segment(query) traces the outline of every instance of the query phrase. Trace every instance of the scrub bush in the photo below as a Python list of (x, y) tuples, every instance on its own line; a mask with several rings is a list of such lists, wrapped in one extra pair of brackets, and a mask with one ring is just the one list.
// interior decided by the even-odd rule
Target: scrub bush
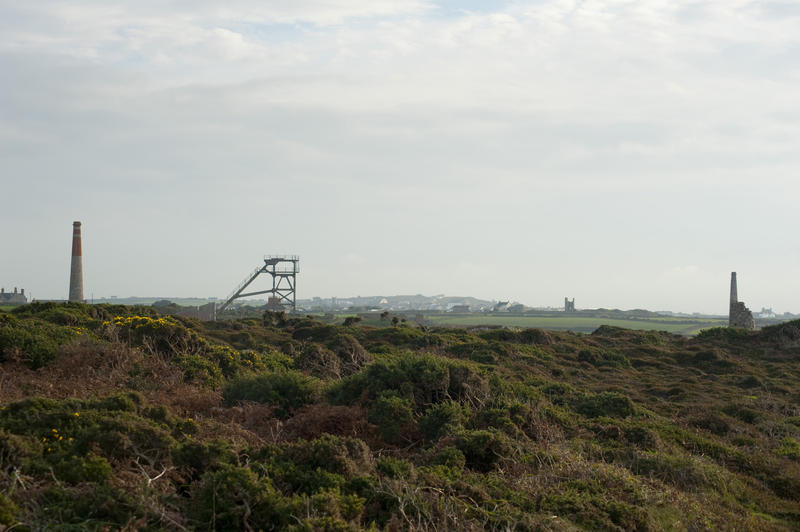
[(275, 407), (275, 413), (278, 417), (285, 418), (289, 416), (292, 411), (304, 405), (311, 403), (319, 387), (318, 380), (294, 370), (285, 370), (235, 378), (227, 384), (223, 390), (223, 398), (226, 404), (231, 405), (239, 401), (252, 401), (267, 404)]
[(602, 417), (600, 416), (623, 418), (630, 416), (634, 413), (634, 404), (627, 396), (614, 392), (604, 392), (597, 394), (593, 394), (585, 396), (578, 400), (574, 409), (579, 413), (588, 417)]

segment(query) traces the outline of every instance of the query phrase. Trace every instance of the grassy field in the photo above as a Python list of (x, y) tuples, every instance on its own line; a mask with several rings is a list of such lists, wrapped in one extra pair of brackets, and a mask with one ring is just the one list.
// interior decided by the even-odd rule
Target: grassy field
[(727, 325), (726, 320), (718, 319), (704, 319), (692, 320), (684, 318), (673, 318), (669, 317), (624, 319), (615, 318), (572, 316), (527, 316), (462, 314), (458, 315), (426, 315), (424, 320), (436, 325), (463, 327), (486, 326), (497, 326), (531, 328), (539, 328), (553, 330), (567, 330), (577, 332), (592, 332), (603, 324), (637, 330), (656, 330), (689, 335), (697, 334), (702, 329)]

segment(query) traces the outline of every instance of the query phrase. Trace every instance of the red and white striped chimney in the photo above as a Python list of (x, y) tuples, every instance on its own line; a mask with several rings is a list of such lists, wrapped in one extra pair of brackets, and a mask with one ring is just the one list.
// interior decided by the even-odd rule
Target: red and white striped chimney
[(74, 221), (73, 226), (72, 255), (71, 262), (71, 270), (69, 290), (69, 301), (81, 302), (84, 300), (83, 291), (82, 264), (81, 227), (81, 221)]

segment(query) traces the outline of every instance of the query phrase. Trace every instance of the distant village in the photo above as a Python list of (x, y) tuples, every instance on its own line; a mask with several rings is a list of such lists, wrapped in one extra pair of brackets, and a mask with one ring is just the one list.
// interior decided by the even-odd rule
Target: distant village
[[(562, 312), (569, 313), (602, 311), (607, 309), (576, 309), (575, 299), (564, 298), (564, 306), (531, 307), (515, 301), (485, 300), (467, 296), (448, 296), (442, 295), (428, 296), (418, 294), (414, 295), (334, 297), (328, 298), (315, 297), (297, 300), (297, 312), (325, 313), (399, 312), (415, 311), (441, 313), (507, 313), (514, 314), (544, 312)], [(166, 302), (188, 307), (197, 307), (220, 302), (219, 298), (122, 297), (111, 296), (92, 300), (91, 303), (105, 303), (135, 305), (149, 305)], [(17, 305), (29, 302), (24, 289), (14, 288), (12, 292), (0, 287), (0, 305)], [(771, 308), (763, 308), (758, 312), (753, 312), (754, 317), (760, 319), (796, 319), (800, 316), (787, 312), (778, 314)], [(262, 307), (268, 304), (268, 299), (253, 298), (239, 301), (237, 306), (252, 307)], [(653, 314), (680, 317), (695, 317), (708, 316), (701, 313), (684, 313), (668, 311), (657, 311)]]

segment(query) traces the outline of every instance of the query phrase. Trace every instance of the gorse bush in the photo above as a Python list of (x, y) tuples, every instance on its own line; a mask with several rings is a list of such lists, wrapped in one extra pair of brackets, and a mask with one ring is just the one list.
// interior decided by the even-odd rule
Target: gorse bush
[(75, 327), (61, 326), (52, 324), (38, 319), (26, 320), (18, 320), (14, 316), (6, 314), (0, 321), (0, 360), (4, 361), (10, 357), (14, 357), (23, 362), (33, 369), (38, 369), (56, 358), (60, 346), (86, 335), (86, 331)]
[(511, 453), (512, 446), (506, 436), (494, 430), (472, 430), (470, 431), (463, 431), (456, 436), (456, 447), (464, 454), (466, 466), (481, 471), (491, 470), (498, 461)]
[(420, 433), (426, 440), (433, 441), (437, 440), (441, 437), (455, 433), (462, 429), (464, 424), (468, 418), (466, 409), (460, 404), (454, 401), (446, 401), (435, 405), (424, 412), (418, 421), (418, 425)]
[(333, 402), (339, 404), (351, 404), (364, 396), (374, 401), (382, 392), (390, 391), (411, 399), (415, 412), (419, 412), (434, 404), (449, 400), (454, 400), (465, 404), (482, 403), (489, 395), (488, 380), (480, 374), (476, 367), (466, 362), (456, 361), (428, 355), (409, 354), (375, 362), (365, 368), (362, 372), (344, 380), (331, 388), (328, 394)]
[(414, 420), (413, 407), (411, 399), (406, 397), (401, 397), (391, 392), (383, 392), (374, 402), (369, 411), (369, 421), (378, 426), (382, 437), (387, 443), (398, 443), (404, 433), (408, 431), (413, 424)]
[(229, 465), (224, 465), (219, 470), (207, 472), (193, 488), (191, 503), (194, 525), (203, 530), (233, 531), (238, 530), (276, 530), (286, 526), (289, 516), (287, 506), (271, 485), (269, 479), (257, 476), (254, 472), (247, 468)]
[(238, 401), (252, 401), (267, 404), (275, 407), (275, 414), (280, 417), (285, 418), (294, 410), (306, 404), (311, 403), (314, 396), (320, 388), (317, 380), (293, 369), (239, 377), (232, 380), (223, 388), (223, 397), (226, 403), (230, 405)]
[(632, 401), (627, 397), (621, 394), (613, 392), (601, 392), (603, 393), (587, 395), (579, 399), (575, 406), (576, 411), (588, 417), (598, 417), (603, 416), (624, 418), (634, 414), (634, 406)]

